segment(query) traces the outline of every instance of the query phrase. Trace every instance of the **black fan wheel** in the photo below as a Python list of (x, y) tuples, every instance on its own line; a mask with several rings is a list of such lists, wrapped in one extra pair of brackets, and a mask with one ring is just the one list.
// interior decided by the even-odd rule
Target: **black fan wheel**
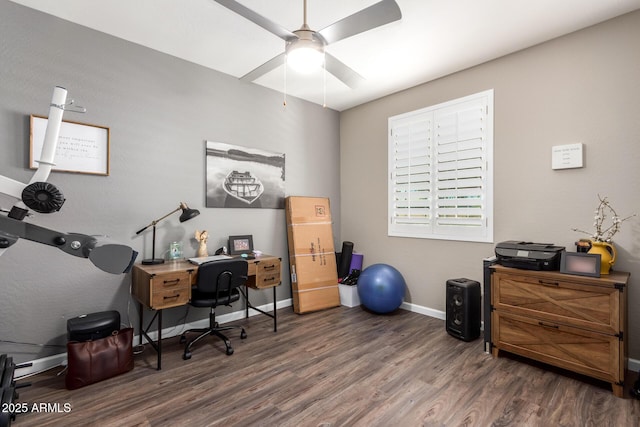
[(65, 201), (64, 195), (52, 184), (45, 182), (37, 182), (27, 185), (22, 192), (22, 200), (26, 206), (35, 211), (41, 213), (50, 213), (59, 211)]

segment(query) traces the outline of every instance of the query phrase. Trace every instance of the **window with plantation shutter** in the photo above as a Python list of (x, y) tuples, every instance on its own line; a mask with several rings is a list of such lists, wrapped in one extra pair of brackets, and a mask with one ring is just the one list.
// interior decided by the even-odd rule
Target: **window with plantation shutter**
[(492, 190), (493, 106), (493, 91), (491, 90), (416, 111), (389, 118), (389, 220), (388, 235), (393, 236), (491, 242), (493, 238)]

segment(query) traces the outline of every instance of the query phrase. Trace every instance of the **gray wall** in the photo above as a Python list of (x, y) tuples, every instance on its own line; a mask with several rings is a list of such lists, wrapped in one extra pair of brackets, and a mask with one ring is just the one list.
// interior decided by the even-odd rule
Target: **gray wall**
[[(37, 214), (27, 221), (55, 230), (107, 235), (140, 251), (139, 259), (151, 256), (151, 232), (135, 237), (135, 231), (174, 209), (183, 200), (202, 214), (189, 222), (179, 223), (177, 213), (158, 225), (157, 249), (164, 252), (172, 241), (183, 241), (186, 256), (194, 256), (198, 245), (192, 236), (196, 229), (209, 231), (209, 250), (222, 246), (230, 234), (253, 234), (255, 248), (284, 258), (283, 285), (277, 290), (278, 300), (291, 298), (287, 264), (286, 226), (283, 209), (205, 209), (205, 139), (270, 150), (286, 154), (286, 194), (330, 197), (334, 212), (340, 212), (339, 177), (339, 113), (292, 97), (283, 109), (281, 94), (193, 64), (2, 0), (0, 4), (0, 174), (26, 183), (34, 172), (28, 169), (29, 114), (47, 115), (53, 87), (59, 85), (68, 89), (70, 97), (89, 110), (84, 115), (65, 113), (65, 119), (109, 127), (111, 132), (111, 169), (108, 177), (53, 172), (49, 180), (62, 190), (67, 200), (61, 211), (50, 215)], [(137, 309), (130, 296), (130, 275), (111, 275), (98, 270), (88, 260), (72, 257), (55, 248), (21, 240), (0, 257), (0, 353), (10, 353), (17, 363), (63, 352), (65, 347), (44, 347), (6, 343), (65, 344), (66, 319), (84, 313), (113, 309), (120, 310), (123, 322), (137, 324)], [(166, 312), (164, 326), (181, 325), (186, 307)], [(255, 292), (251, 302), (256, 306), (270, 301), (271, 291)], [(187, 322), (207, 317), (207, 311), (191, 310)], [(2, 196), (0, 206), (8, 209), (15, 200)], [(335, 215), (334, 229), (339, 232), (339, 215)], [(243, 309), (241, 303), (232, 310)]]
[[(574, 241), (584, 236), (570, 230), (575, 227), (591, 230), (598, 194), (607, 196), (620, 216), (640, 212), (640, 167), (640, 11), (616, 19), (352, 109), (342, 113), (340, 129), (341, 153), (342, 239), (354, 241), (356, 250), (364, 253), (365, 266), (378, 262), (393, 264), (403, 273), (408, 285), (408, 301), (415, 305), (441, 311), (445, 310), (445, 283), (447, 279), (465, 277), (482, 281), (482, 259), (493, 254), (494, 244), (387, 237), (387, 117), (493, 88), (495, 99), (494, 192), (495, 242), (514, 239), (554, 243), (575, 251)], [(615, 268), (632, 273), (628, 296), (631, 358), (640, 359), (640, 284), (640, 216), (622, 224), (622, 230), (614, 239), (619, 255)], [(551, 170), (551, 146), (584, 142), (586, 150), (586, 167), (579, 170)]]

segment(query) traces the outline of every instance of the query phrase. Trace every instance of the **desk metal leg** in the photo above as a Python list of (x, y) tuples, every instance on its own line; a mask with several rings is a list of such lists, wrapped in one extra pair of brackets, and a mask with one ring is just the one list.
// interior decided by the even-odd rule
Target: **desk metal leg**
[[(145, 329), (143, 325), (143, 319), (144, 307), (141, 303), (140, 308), (140, 345), (142, 345), (142, 337), (144, 336), (149, 343), (157, 353), (157, 370), (161, 370), (162, 342), (162, 310), (157, 310), (154, 315)], [(158, 338), (157, 343), (153, 341), (148, 334), (148, 332), (157, 316), (158, 321), (157, 324), (157, 330)]]
[(249, 317), (249, 311), (250, 305), (248, 292), (248, 288), (249, 287), (245, 286), (245, 292), (242, 294), (244, 295), (246, 304), (245, 305), (245, 319)]
[(139, 345), (142, 346), (143, 342), (142, 343), (143, 337), (143, 321), (144, 305), (141, 303), (139, 303), (139, 326), (140, 330), (139, 339)]
[(245, 290), (246, 291), (242, 292), (246, 302), (245, 311), (245, 318), (249, 318), (249, 310), (250, 308), (259, 312), (274, 319), (274, 332), (277, 332), (277, 320), (276, 299), (276, 287), (272, 287), (273, 291), (273, 313), (269, 313), (262, 310), (251, 305), (249, 298), (249, 290), (248, 292), (249, 287), (245, 285)]
[(277, 332), (277, 315), (276, 296), (276, 288), (275, 286), (271, 289), (273, 289), (273, 310), (274, 328), (274, 332)]
[(158, 310), (158, 321), (157, 325), (158, 325), (157, 331), (158, 336), (157, 345), (156, 351), (157, 349), (157, 370), (161, 370), (162, 350), (162, 311), (164, 310)]

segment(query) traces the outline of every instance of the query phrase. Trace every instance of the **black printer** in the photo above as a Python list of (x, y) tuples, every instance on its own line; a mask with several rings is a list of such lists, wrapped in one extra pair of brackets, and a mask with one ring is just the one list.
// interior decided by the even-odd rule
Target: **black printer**
[(560, 264), (561, 254), (565, 251), (565, 247), (555, 246), (552, 244), (517, 241), (504, 241), (496, 245), (495, 250), (498, 263), (504, 266), (509, 267), (531, 270), (559, 270)]

